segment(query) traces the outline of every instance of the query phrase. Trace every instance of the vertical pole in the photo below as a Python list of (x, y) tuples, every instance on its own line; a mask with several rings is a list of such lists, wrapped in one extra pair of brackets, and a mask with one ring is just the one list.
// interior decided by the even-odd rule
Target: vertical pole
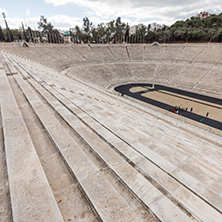
[(2, 13), (5, 23), (6, 27), (9, 40), (11, 43), (11, 38), (8, 25), (6, 19), (5, 13), (3, 11)]

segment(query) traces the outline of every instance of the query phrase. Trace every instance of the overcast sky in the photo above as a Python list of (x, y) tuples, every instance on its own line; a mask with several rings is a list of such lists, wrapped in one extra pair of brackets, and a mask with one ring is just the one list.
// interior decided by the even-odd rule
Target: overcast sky
[[(120, 16), (123, 22), (129, 23), (129, 25), (134, 25), (140, 23), (147, 25), (150, 23), (155, 22), (162, 24), (170, 25), (179, 20), (184, 20), (191, 17), (202, 11), (208, 11), (217, 14), (222, 12), (222, 0), (182, 0), (184, 1), (176, 0), (152, 0), (154, 1), (146, 0), (0, 0), (0, 12), (5, 12), (8, 24), (10, 28), (19, 28), (22, 21), (27, 26), (29, 26), (34, 29), (38, 29), (37, 23), (43, 14), (57, 29), (67, 30), (71, 27), (75, 27), (77, 25), (82, 26), (82, 21), (83, 17), (87, 17), (96, 25), (101, 22), (105, 23), (115, 19)], [(5, 24), (1, 14), (0, 16), (0, 24), (2, 28), (5, 28)]]

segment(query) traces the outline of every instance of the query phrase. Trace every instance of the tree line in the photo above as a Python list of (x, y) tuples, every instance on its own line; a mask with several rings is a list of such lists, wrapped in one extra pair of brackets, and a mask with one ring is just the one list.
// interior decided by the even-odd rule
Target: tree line
[[(107, 23), (102, 23), (95, 26), (87, 17), (83, 18), (83, 27), (75, 26), (75, 28), (70, 30), (68, 36), (73, 43), (121, 43), (125, 42), (130, 43), (150, 43), (156, 41), (162, 43), (185, 42), (222, 42), (222, 13), (217, 15), (215, 14), (203, 19), (194, 16), (184, 21), (177, 21), (170, 26), (162, 25), (164, 26), (157, 26), (149, 24), (140, 26), (140, 27), (134, 34), (130, 34), (130, 29), (129, 25), (121, 21), (120, 17)], [(60, 43), (64, 43), (64, 36), (50, 23), (48, 23), (46, 18), (41, 18), (38, 24), (39, 31), (33, 30), (29, 27), (25, 30), (23, 26), (21, 30), (15, 29), (9, 30), (11, 37), (11, 41), (18, 40), (25, 40), (28, 42), (37, 42)], [(7, 30), (0, 27), (0, 41), (9, 41)]]
[(23, 40), (29, 42), (40, 43), (38, 42), (45, 43), (64, 43), (64, 39), (60, 32), (55, 28), (54, 27), (50, 22), (48, 23), (46, 18), (41, 18), (39, 22), (38, 23), (38, 29), (40, 30), (34, 30), (29, 27), (26, 30), (23, 25), (23, 23), (21, 28), (19, 29), (2, 29), (0, 25), (0, 41), (3, 42), (17, 41), (21, 41)]

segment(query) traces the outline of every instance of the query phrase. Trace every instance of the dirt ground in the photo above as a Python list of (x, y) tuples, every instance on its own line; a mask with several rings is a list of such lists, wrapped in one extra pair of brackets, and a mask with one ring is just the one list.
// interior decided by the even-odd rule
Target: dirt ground
[[(191, 108), (194, 108), (192, 112), (203, 116), (207, 116), (206, 115), (208, 111), (209, 113), (208, 117), (215, 120), (222, 122), (222, 106), (217, 104), (208, 102), (190, 97), (178, 94), (163, 90), (159, 90), (157, 91), (149, 91), (145, 93), (142, 94), (142, 96), (162, 102), (168, 104), (172, 106), (179, 106), (184, 108), (188, 108), (189, 112)], [(132, 87), (130, 91), (135, 93), (136, 92), (146, 91), (149, 90), (149, 87)]]

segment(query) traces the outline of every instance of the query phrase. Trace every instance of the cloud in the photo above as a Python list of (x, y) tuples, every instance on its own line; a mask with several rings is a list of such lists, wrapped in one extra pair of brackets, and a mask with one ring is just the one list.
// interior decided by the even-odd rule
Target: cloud
[[(6, 18), (7, 22), (8, 25), (10, 29), (16, 29), (14, 28), (18, 29), (16, 28), (21, 27), (21, 19), (20, 19), (16, 17), (14, 18)], [(0, 19), (0, 26), (3, 28), (5, 28), (5, 23), (3, 19)]]
[[(77, 25), (81, 27), (82, 25), (82, 18), (66, 16), (67, 15), (53, 15), (55, 16), (51, 16), (47, 17), (47, 22), (50, 22), (56, 29), (65, 30), (69, 30), (69, 28), (73, 28)], [(21, 19), (17, 17), (13, 17), (15, 18), (7, 18), (7, 21), (9, 28), (14, 29), (21, 27), (21, 23), (22, 21), (25, 27), (25, 28), (30, 27), (35, 30), (38, 30), (38, 22), (40, 21), (40, 17), (32, 17), (24, 19)], [(4, 20), (0, 18), (0, 26), (5, 27), (5, 25)]]
[[(7, 17), (7, 10), (4, 8), (0, 8), (0, 13), (2, 14), (4, 12)], [(1, 16), (2, 16), (3, 15), (1, 15)]]
[[(69, 28), (73, 28), (77, 25), (81, 26), (82, 24), (82, 18), (72, 17), (64, 15), (54, 15), (56, 16), (47, 17), (47, 22), (51, 23), (55, 28), (62, 30), (68, 30)], [(38, 28), (38, 23), (40, 19), (39, 17), (35, 18), (29, 18), (25, 20), (25, 23), (32, 28), (37, 30)]]
[[(184, 20), (193, 16), (202, 11), (208, 11), (217, 14), (222, 11), (222, 4), (221, 0), (195, 0), (197, 1), (187, 0), (182, 1), (174, 0), (154, 0), (156, 1), (145, 0), (105, 0), (44, 0), (44, 4), (50, 4), (48, 8), (52, 9), (46, 17), (48, 22), (51, 22), (56, 29), (67, 30), (76, 26), (82, 26), (82, 18), (87, 16), (94, 25), (101, 23), (106, 23), (119, 17), (121, 17), (122, 21), (130, 25), (134, 25), (140, 23), (147, 25), (154, 22), (161, 24), (171, 25), (178, 20)], [(17, 28), (21, 26), (21, 21), (22, 21), (29, 26), (34, 29), (38, 29), (38, 23), (41, 17), (30, 17), (30, 9), (34, 13), (34, 9), (31, 8), (26, 10), (26, 18), (24, 22), (24, 19), (15, 17), (14, 18), (8, 17), (6, 9), (0, 7), (0, 12), (6, 12), (7, 20), (10, 28)], [(59, 7), (64, 5), (67, 7), (73, 8), (73, 13), (75, 16), (75, 10), (81, 9), (84, 13), (80, 17), (75, 17), (63, 15), (53, 14), (53, 8), (58, 6), (57, 11), (59, 11)], [(0, 24), (3, 28), (5, 25), (2, 16), (0, 14)]]
[(58, 29), (63, 29), (61, 30), (66, 29), (73, 28), (77, 25), (81, 26), (82, 24), (82, 18), (66, 16), (67, 15), (55, 15), (57, 16), (47, 17), (47, 21), (51, 23), (52, 25)]
[(199, 0), (195, 1), (189, 0), (180, 1), (176, 0), (157, 0), (153, 1), (147, 0), (121, 0), (123, 1), (115, 0), (62, 0), (43, 0), (48, 4), (52, 4), (55, 6), (59, 6), (74, 3), (81, 7), (84, 7), (88, 9), (88, 15), (96, 17), (103, 19), (114, 19), (119, 16), (122, 18), (131, 18), (131, 22), (133, 20), (142, 21), (146, 20), (147, 22), (152, 21), (158, 20), (160, 23), (164, 23), (169, 25), (179, 19), (186, 19), (192, 16), (195, 16), (197, 12), (204, 11), (216, 12), (218, 13), (222, 11), (222, 4), (221, 0)]
[(28, 9), (26, 9), (26, 15), (30, 16), (28, 15), (30, 15), (30, 10)]

